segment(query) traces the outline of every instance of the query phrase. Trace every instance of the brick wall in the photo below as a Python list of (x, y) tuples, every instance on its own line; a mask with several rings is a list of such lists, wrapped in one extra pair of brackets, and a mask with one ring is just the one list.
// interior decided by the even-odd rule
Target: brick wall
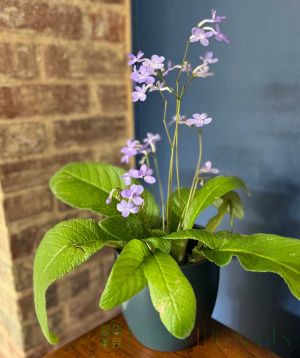
[[(0, 357), (40, 357), (52, 347), (46, 343), (36, 321), (33, 304), (32, 279), (32, 266), (35, 250), (45, 231), (58, 221), (79, 216), (78, 212), (56, 201), (48, 190), (48, 180), (59, 167), (66, 163), (74, 161), (105, 161), (115, 163), (119, 162), (119, 148), (132, 132), (128, 74), (126, 66), (126, 54), (129, 50), (129, 0), (0, 0), (0, 256), (0, 275), (1, 279), (0, 300)], [(112, 262), (112, 252), (108, 249), (97, 255), (86, 264), (50, 288), (47, 297), (50, 323), (62, 338), (63, 344), (107, 319), (117, 312), (101, 312), (98, 308), (98, 301)]]

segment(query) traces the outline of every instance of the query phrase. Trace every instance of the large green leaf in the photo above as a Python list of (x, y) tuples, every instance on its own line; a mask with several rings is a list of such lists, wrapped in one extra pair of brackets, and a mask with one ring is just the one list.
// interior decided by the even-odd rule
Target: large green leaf
[(71, 206), (82, 209), (86, 209), (94, 211), (94, 212), (110, 216), (119, 214), (116, 208), (117, 201), (114, 197), (110, 205), (106, 205), (106, 200), (112, 189), (125, 187), (121, 177), (126, 171), (112, 165), (96, 163), (72, 163), (65, 166), (56, 173), (52, 178), (50, 182), (50, 186), (53, 193), (57, 198)]
[(126, 218), (119, 216), (115, 216), (109, 217), (99, 222), (100, 227), (109, 235), (113, 237), (116, 240), (125, 241), (129, 241), (133, 239), (142, 239), (148, 237), (148, 231), (144, 224), (138, 216), (132, 215)]
[(185, 229), (192, 228), (197, 218), (202, 211), (212, 204), (213, 204), (216, 199), (231, 191), (235, 189), (241, 188), (247, 191), (247, 188), (244, 182), (240, 179), (236, 177), (230, 177), (218, 176), (207, 181), (201, 189), (197, 191), (186, 213), (185, 217), (183, 221), (183, 228)]
[(109, 277), (104, 291), (101, 296), (100, 305), (102, 309), (108, 310), (128, 300), (146, 286), (147, 282), (144, 273), (142, 265), (145, 256), (150, 255), (150, 252), (146, 245), (141, 241), (133, 239), (125, 246), (113, 267)]
[(192, 287), (187, 279), (182, 272), (174, 259), (169, 254), (158, 252), (153, 255), (145, 258), (144, 270), (148, 283), (152, 302), (155, 308), (159, 313), (162, 322), (170, 333), (176, 337), (182, 339), (189, 336), (195, 324), (196, 308), (196, 298)]
[(49, 331), (47, 319), (46, 304), (45, 294), (48, 287), (55, 281), (81, 264), (85, 262), (88, 258), (99, 250), (105, 245), (112, 244), (112, 241), (107, 240), (107, 236), (101, 229), (96, 221), (85, 219), (79, 219), (62, 222), (57, 225), (46, 233), (37, 250), (34, 262), (34, 298), (37, 317), (43, 332), (48, 341), (53, 344), (58, 342), (58, 337), (53, 333)]
[[(116, 188), (124, 189), (125, 185), (121, 177), (125, 172), (125, 170), (112, 165), (101, 163), (73, 163), (65, 166), (56, 173), (52, 178), (50, 182), (50, 186), (53, 193), (57, 198), (71, 206), (76, 208), (90, 210), (108, 216), (120, 215), (116, 208), (117, 200), (113, 197), (110, 205), (106, 205), (106, 200), (111, 191)], [(159, 209), (152, 194), (145, 190), (143, 194), (145, 201), (143, 207), (138, 214), (146, 224), (152, 227), (160, 224)]]
[(251, 271), (276, 273), (284, 279), (293, 294), (300, 300), (300, 240), (268, 234), (262, 234), (244, 235), (231, 233), (226, 231), (222, 231), (215, 234), (202, 230), (193, 230), (191, 229), (173, 233), (165, 237), (166, 239), (185, 240), (191, 238), (200, 241), (204, 246), (197, 249), (198, 253), (204, 256), (218, 265), (221, 266), (227, 265), (231, 260), (233, 256), (237, 256), (244, 269)]
[(145, 224), (149, 226), (149, 227), (158, 228), (162, 226), (162, 220), (160, 216), (160, 210), (153, 196), (150, 192), (145, 190), (142, 196), (144, 197), (144, 204), (141, 211), (139, 212), (138, 216), (140, 216)]

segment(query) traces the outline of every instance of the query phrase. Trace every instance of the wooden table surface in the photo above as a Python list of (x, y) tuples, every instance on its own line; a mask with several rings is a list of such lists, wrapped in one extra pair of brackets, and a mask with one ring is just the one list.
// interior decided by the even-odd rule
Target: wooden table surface
[(172, 353), (163, 353), (151, 350), (143, 346), (133, 338), (126, 324), (122, 315), (110, 321), (101, 325), (60, 349), (45, 356), (45, 358), (106, 358), (104, 357), (113, 358), (159, 358), (163, 357), (168, 358), (183, 358), (187, 357), (216, 358), (255, 358), (278, 357), (278, 356), (259, 347), (245, 338), (219, 323), (213, 320), (209, 322), (207, 329), (210, 334), (201, 341), (194, 348)]

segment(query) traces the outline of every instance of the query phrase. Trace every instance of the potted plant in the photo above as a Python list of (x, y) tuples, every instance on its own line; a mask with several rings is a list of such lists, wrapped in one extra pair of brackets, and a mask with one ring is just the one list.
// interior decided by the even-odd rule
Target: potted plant
[[(199, 42), (203, 47), (207, 47), (211, 39), (228, 43), (228, 38), (222, 32), (219, 25), (225, 18), (212, 9), (212, 15), (194, 27), (188, 40), (181, 65), (165, 64), (165, 57), (155, 55), (147, 59), (141, 51), (136, 55), (129, 54), (129, 64), (134, 67), (130, 78), (136, 83), (132, 96), (133, 102), (144, 101), (150, 92), (157, 92), (161, 97), (164, 105), (163, 122), (170, 149), (170, 157), (167, 196), (165, 201), (156, 154), (156, 144), (162, 137), (149, 133), (143, 141), (129, 140), (122, 150), (122, 162), (128, 164), (133, 157), (139, 156), (139, 167), (128, 170), (102, 163), (75, 163), (67, 165), (58, 171), (50, 181), (51, 190), (58, 199), (78, 209), (87, 209), (100, 215), (102, 220), (78, 219), (61, 222), (46, 233), (37, 250), (34, 263), (34, 294), (36, 313), (44, 335), (50, 343), (58, 343), (58, 337), (48, 329), (45, 294), (49, 285), (84, 262), (106, 245), (116, 249), (116, 260), (100, 300), (100, 307), (106, 310), (122, 304), (125, 317), (130, 328), (138, 339), (147, 346), (164, 351), (176, 350), (193, 345), (206, 317), (211, 314), (217, 294), (219, 266), (227, 265), (235, 255), (245, 270), (276, 273), (284, 279), (293, 295), (300, 299), (300, 240), (268, 234), (243, 235), (232, 231), (216, 231), (225, 216), (229, 215), (232, 226), (235, 218), (242, 219), (244, 214), (240, 197), (236, 190), (240, 189), (249, 192), (245, 184), (240, 178), (220, 175), (209, 160), (202, 165), (202, 131), (212, 120), (206, 113), (196, 113), (188, 117), (181, 115), (181, 104), (191, 82), (197, 79), (211, 76), (210, 66), (218, 61), (210, 51), (202, 55), (200, 64), (193, 68), (188, 59), (189, 49), (192, 44)], [(181, 186), (178, 153), (179, 143), (178, 134), (181, 126), (187, 126), (197, 134), (199, 142), (199, 157), (191, 185), (188, 189)], [(196, 218), (211, 205), (216, 206), (216, 215), (209, 220), (204, 228), (195, 227)], [(168, 99), (174, 95), (176, 102), (176, 114), (171, 124), (167, 120)], [(158, 185), (160, 196), (160, 208), (150, 192), (144, 187), (145, 183), (149, 186)], [(172, 77), (175, 83), (171, 86)]]

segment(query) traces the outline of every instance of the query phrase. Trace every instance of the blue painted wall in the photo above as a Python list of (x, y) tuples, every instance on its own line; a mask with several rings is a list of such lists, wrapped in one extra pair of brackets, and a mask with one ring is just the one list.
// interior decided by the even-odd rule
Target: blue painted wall
[[(231, 39), (232, 45), (214, 43), (211, 48), (220, 61), (214, 68), (215, 77), (197, 81), (191, 88), (192, 93), (184, 101), (182, 113), (189, 115), (195, 112), (207, 112), (214, 118), (213, 124), (204, 129), (204, 160), (210, 159), (226, 175), (238, 175), (247, 181), (252, 193), (251, 199), (245, 198), (246, 210), (246, 219), (235, 227), (243, 233), (269, 232), (300, 238), (300, 40), (300, 28), (299, 24), (300, 2), (296, 0), (224, 0), (220, 1), (136, 0), (133, 5), (134, 48), (143, 50), (148, 55), (156, 53), (179, 62), (181, 58), (185, 41), (192, 27), (201, 19), (209, 15), (211, 8), (216, 8), (221, 15), (225, 14), (229, 17), (223, 28)], [(300, 303), (292, 297), (285, 285), (278, 277), (272, 274), (258, 274), (242, 272), (237, 261), (222, 269), (219, 295), (214, 313), (215, 318), (270, 349), (286, 357), (300, 357)], [(158, 94), (154, 94), (144, 103), (136, 106), (136, 135), (141, 138), (149, 131), (164, 133), (161, 122), (162, 104)], [(191, 130), (187, 128), (181, 132), (181, 170), (184, 185), (190, 183), (197, 153), (197, 141)], [(164, 181), (166, 184), (168, 149), (167, 140), (160, 144), (159, 156)], [(195, 65), (205, 49), (200, 45), (193, 45), (191, 57)], [(210, 213), (208, 212), (200, 219), (200, 223), (205, 223)], [(174, 109), (169, 111), (169, 119), (174, 113)]]

